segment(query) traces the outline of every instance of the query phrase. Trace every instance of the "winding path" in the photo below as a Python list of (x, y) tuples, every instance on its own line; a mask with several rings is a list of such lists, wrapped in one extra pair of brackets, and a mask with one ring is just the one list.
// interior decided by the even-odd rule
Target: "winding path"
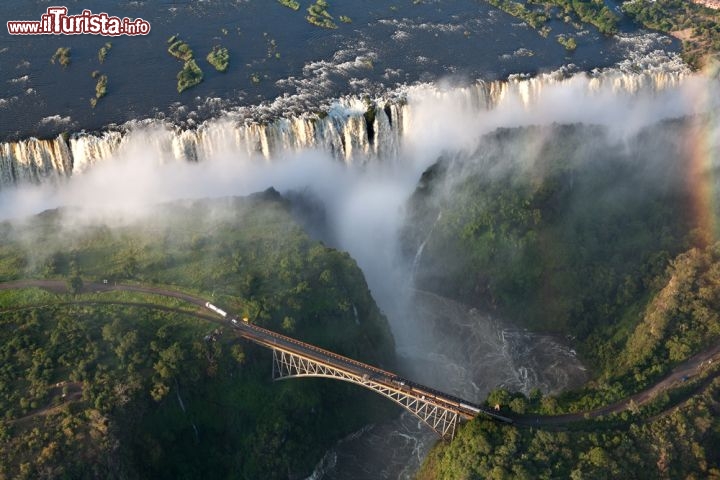
[[(702, 373), (705, 369), (709, 369), (713, 363), (720, 361), (720, 343), (704, 351), (697, 354), (674, 368), (670, 373), (648, 388), (614, 403), (588, 411), (578, 412), (552, 416), (541, 416), (533, 415), (513, 417), (516, 424), (526, 426), (544, 426), (563, 425), (630, 410), (633, 404), (638, 407), (649, 403), (663, 393)], [(716, 372), (696, 388), (696, 392), (706, 387), (720, 372)]]
[[(632, 405), (641, 406), (650, 402), (660, 394), (684, 382), (689, 378), (699, 375), (706, 369), (710, 368), (714, 362), (720, 362), (720, 343), (699, 353), (677, 366), (665, 377), (646, 389), (619, 401), (593, 410), (552, 416), (529, 415), (523, 416), (513, 416), (514, 423), (521, 426), (561, 426), (628, 410)], [(166, 288), (124, 284), (92, 283), (83, 284), (82, 293), (94, 293), (120, 291), (153, 294), (178, 299), (201, 307), (205, 306), (206, 301), (199, 297)], [(0, 283), (0, 290), (6, 290), (30, 288), (38, 288), (57, 293), (68, 293), (66, 282), (59, 280), (20, 280)], [(66, 304), (110, 304), (143, 306), (193, 315), (210, 321), (219, 322), (217, 318), (200, 313), (194, 313), (175, 308), (147, 303), (141, 303), (117, 301), (78, 301), (61, 303)], [(696, 390), (704, 388), (719, 374), (716, 372), (700, 385)], [(4, 311), (18, 310), (12, 309)]]
[[(192, 295), (165, 288), (123, 284), (89, 282), (91, 283), (84, 283), (81, 293), (93, 293), (117, 291), (121, 291), (156, 294), (162, 296), (176, 298), (194, 304), (201, 306), (205, 306), (206, 300)], [(0, 290), (7, 290), (29, 288), (39, 288), (57, 293), (68, 293), (67, 285), (65, 281), (60, 280), (42, 279), (44, 280), (20, 280), (0, 283)]]

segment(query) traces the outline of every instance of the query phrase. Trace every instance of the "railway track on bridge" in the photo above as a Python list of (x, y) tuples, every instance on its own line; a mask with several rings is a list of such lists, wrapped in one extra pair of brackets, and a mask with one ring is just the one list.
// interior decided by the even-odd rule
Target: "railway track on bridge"
[[(551, 416), (520, 416), (506, 417), (481, 406), (470, 403), (460, 398), (408, 380), (390, 372), (255, 325), (239, 321), (235, 323), (221, 315), (189, 311), (177, 308), (140, 302), (90, 300), (79, 300), (71, 302), (60, 302), (10, 309), (6, 311), (74, 304), (122, 305), (155, 308), (194, 316), (208, 321), (230, 325), (239, 336), (273, 350), (274, 360), (282, 367), (292, 367), (275, 379), (314, 376), (332, 378), (353, 382), (382, 394), (409, 410), (428, 424), (443, 437), (452, 437), (458, 418), (470, 419), (478, 415), (485, 415), (495, 420), (520, 426), (536, 426), (557, 427), (626, 410), (631, 404), (642, 405), (689, 376), (699, 374), (704, 366), (716, 361), (720, 362), (720, 345), (716, 345), (688, 359), (655, 384), (642, 391), (617, 402), (591, 411)], [(206, 300), (196, 296), (161, 287), (122, 284), (86, 283), (81, 293), (97, 293), (119, 291), (152, 294), (181, 300), (206, 309)], [(58, 293), (67, 293), (67, 286), (63, 280), (20, 280), (0, 283), (0, 290), (39, 288)], [(434, 407), (456, 416), (433, 426), (432, 418), (427, 416)], [(276, 353), (288, 355), (283, 365)], [(303, 359), (307, 363), (303, 364), (298, 359)]]
[[(427, 424), (442, 437), (451, 438), (460, 419), (471, 419), (478, 415), (485, 415), (499, 422), (512, 423), (512, 419), (470, 402), (401, 377), (396, 374), (316, 346), (237, 319), (199, 297), (161, 287), (90, 282), (83, 285), (82, 293), (96, 293), (120, 291), (158, 295), (178, 299), (212, 311), (216, 321), (221, 321), (233, 327), (239, 336), (272, 350), (274, 357), (273, 371), (275, 379), (313, 376), (331, 378), (352, 382), (381, 394), (408, 410)], [(24, 280), (0, 283), (0, 290), (31, 288), (40, 288), (59, 293), (67, 293), (65, 281), (46, 280)], [(198, 317), (209, 320), (214, 317), (198, 313)], [(119, 301), (115, 303), (129, 305), (133, 303)], [(105, 302), (95, 301), (99, 305)]]

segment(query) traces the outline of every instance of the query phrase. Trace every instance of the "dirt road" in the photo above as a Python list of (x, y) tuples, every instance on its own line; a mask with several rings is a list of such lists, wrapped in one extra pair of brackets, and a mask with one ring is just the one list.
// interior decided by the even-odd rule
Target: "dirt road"
[[(720, 361), (720, 343), (692, 357), (676, 367), (666, 376), (650, 387), (615, 403), (593, 410), (553, 416), (530, 415), (513, 417), (515, 424), (523, 426), (559, 426), (620, 412), (630, 409), (631, 405), (641, 406), (650, 402), (660, 394), (699, 374), (714, 363)], [(206, 300), (192, 295), (160, 287), (155, 287), (109, 283), (86, 283), (83, 287), (83, 293), (123, 291), (154, 294), (179, 299), (204, 308)], [(58, 293), (68, 293), (66, 282), (59, 280), (20, 280), (16, 281), (0, 283), (0, 290), (31, 288), (39, 288)], [(189, 313), (169, 307), (149, 304), (136, 304), (131, 302), (111, 301), (80, 301), (74, 302), (64, 302), (80, 304), (86, 303), (109, 304), (142, 305), (147, 307)], [(217, 322), (218, 318), (198, 313), (198, 317)]]

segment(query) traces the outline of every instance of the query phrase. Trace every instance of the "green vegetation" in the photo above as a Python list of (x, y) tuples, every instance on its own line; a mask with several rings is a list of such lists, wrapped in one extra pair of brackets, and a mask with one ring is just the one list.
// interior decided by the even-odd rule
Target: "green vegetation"
[(692, 354), (713, 345), (720, 337), (720, 321), (717, 296), (720, 292), (720, 243), (703, 249), (693, 248), (675, 258), (664, 276), (668, 281), (647, 305), (644, 313), (630, 335), (623, 351), (617, 360), (614, 375), (631, 374), (634, 383), (642, 385), (648, 383), (648, 378), (653, 378), (663, 365), (673, 365), (685, 360)]
[(97, 101), (106, 95), (107, 91), (107, 87), (108, 77), (105, 75), (101, 75), (99, 71), (96, 70), (91, 74), (92, 78), (97, 79), (95, 90), (95, 96), (90, 99), (90, 103), (93, 108), (97, 105)]
[(185, 42), (173, 35), (168, 41), (169, 44), (168, 51), (171, 55), (178, 59), (186, 62), (193, 59), (193, 52), (189, 45)]
[(187, 89), (192, 87), (202, 82), (203, 78), (203, 72), (196, 63), (194, 59), (192, 59), (185, 62), (182, 70), (177, 75), (177, 91), (180, 93)]
[(488, 3), (525, 22), (533, 28), (536, 29), (540, 29), (548, 19), (547, 15), (542, 10), (530, 8), (532, 5), (511, 0), (488, 0)]
[(227, 48), (219, 46), (215, 46), (211, 52), (207, 56), (207, 60), (217, 71), (222, 72), (226, 72), (228, 68), (230, 57)]
[[(679, 38), (683, 43), (683, 59), (695, 68), (703, 66), (709, 57), (719, 58), (720, 50), (720, 20), (717, 11), (691, 1), (675, 0), (632, 0), (622, 3), (623, 12), (645, 27), (665, 32)], [(617, 32), (618, 15), (609, 9), (604, 0), (486, 0), (492, 5), (525, 22), (545, 37), (551, 31), (547, 23), (554, 16), (579, 29), (582, 22), (593, 25), (603, 34), (613, 34)], [(562, 43), (568, 50), (572, 50), (566, 43)]]
[(98, 59), (101, 64), (103, 64), (108, 54), (112, 47), (112, 44), (109, 42), (107, 42), (99, 49), (98, 54)]
[[(558, 127), (500, 130), (484, 139), (486, 147), (480, 157), (488, 170), (498, 169), (499, 176), (489, 176), (482, 170), (455, 175), (446, 172), (442, 162), (426, 173), (412, 207), (407, 234), (412, 239), (411, 255), (435, 224), (424, 251), (427, 261), (425, 270), (417, 273), (422, 287), (486, 308), (497, 309), (502, 315), (532, 327), (573, 334), (583, 341), (608, 319), (622, 319), (625, 311), (643, 299), (639, 292), (647, 291), (666, 269), (668, 260), (691, 246), (688, 234), (694, 227), (685, 213), (689, 207), (687, 194), (665, 182), (662, 188), (656, 188), (636, 170), (641, 159), (652, 164), (651, 152), (665, 156), (676, 147), (670, 143), (675, 136), (667, 125), (667, 137), (657, 141), (665, 150), (655, 148), (626, 152), (617, 145), (605, 147), (606, 131), (595, 127), (568, 126)], [(434, 196), (432, 186), (446, 178), (462, 178), (442, 198), (439, 205), (426, 203)], [(668, 161), (667, 170), (682, 178), (681, 166)], [(619, 201), (596, 201), (606, 191)], [(624, 179), (639, 177), (637, 186), (628, 187)], [(536, 141), (531, 153), (517, 149)], [(652, 196), (638, 193), (643, 189), (653, 192)], [(595, 139), (590, 146), (585, 146), (587, 137)], [(639, 162), (631, 162), (628, 155), (635, 155)], [(613, 351), (602, 355), (613, 358)], [(634, 205), (630, 212), (625, 205)]]
[(490, 4), (523, 21), (533, 28), (537, 30), (539, 34), (545, 37), (549, 34), (551, 30), (547, 23), (554, 14), (566, 22), (575, 24), (574, 19), (596, 26), (601, 33), (608, 34), (616, 33), (619, 18), (604, 4), (603, 0), (487, 0)]
[[(417, 278), (420, 287), (452, 296), (537, 329), (559, 332), (569, 336), (595, 376), (583, 389), (551, 398), (536, 391), (527, 396), (496, 389), (488, 396), (488, 405), (500, 404), (505, 414), (550, 415), (588, 411), (612, 404), (655, 384), (678, 364), (720, 342), (720, 243), (714, 245), (709, 227), (689, 216), (696, 194), (687, 177), (687, 160), (678, 152), (683, 122), (662, 123), (621, 145), (609, 140), (603, 128), (576, 125), (500, 130), (482, 139), (483, 149), (470, 158), (444, 159), (425, 173), (413, 200), (405, 236), (410, 256), (427, 237)], [(629, 404), (627, 410), (606, 418), (582, 419), (562, 431), (559, 427), (515, 428), (478, 421), (468, 424), (452, 444), (438, 446), (428, 459), (419, 478), (709, 478), (716, 474), (720, 422), (716, 414), (720, 384), (717, 367), (704, 365), (698, 378), (683, 379), (648, 405)]]
[(673, 0), (665, 0), (649, 1), (636, 0), (623, 3), (623, 11), (636, 21), (649, 28), (659, 30), (670, 34), (683, 41), (683, 57), (686, 62), (697, 68), (703, 66), (709, 57), (719, 58), (720, 50), (720, 16), (717, 11), (689, 1)]
[(60, 65), (64, 67), (68, 67), (71, 62), (71, 49), (68, 47), (59, 47), (56, 51), (52, 56), (50, 61), (54, 64), (57, 61)]
[[(498, 400), (492, 395), (504, 395), (503, 405), (507, 405), (517, 413), (532, 411), (550, 415), (592, 410), (619, 401), (641, 389), (649, 387), (676, 365), (689, 359), (691, 355), (714, 346), (720, 339), (720, 316), (715, 295), (720, 295), (720, 243), (703, 249), (693, 248), (674, 259), (667, 270), (651, 281), (658, 284), (663, 284), (643, 308), (633, 326), (623, 326), (623, 336), (600, 344), (602, 336), (597, 333), (593, 339), (593, 348), (612, 350), (614, 358), (606, 358), (606, 364), (597, 379), (581, 390), (565, 393), (557, 398), (547, 397), (530, 401), (519, 394), (511, 395), (500, 392), (493, 392), (488, 402), (493, 405)], [(527, 407), (520, 410), (512, 408), (511, 398), (524, 403)]]
[(101, 98), (105, 96), (107, 92), (107, 76), (105, 75), (100, 75), (97, 82), (96, 87), (96, 98), (100, 99)]
[[(86, 293), (78, 284), (75, 295), (51, 293), (35, 289), (0, 291), (0, 478), (177, 478), (181, 477), (304, 478), (331, 444), (363, 425), (387, 416), (389, 404), (362, 389), (340, 382), (305, 379), (274, 383), (270, 380), (271, 352), (238, 339), (229, 328), (192, 317), (199, 308), (172, 298), (128, 292)], [(255, 323), (378, 365), (392, 362), (392, 342), (385, 320), (374, 303), (360, 270), (348, 255), (311, 241), (291, 219), (288, 205), (273, 191), (250, 198), (187, 202), (161, 206), (146, 215), (115, 227), (88, 223), (70, 228), (63, 220), (70, 211), (49, 211), (20, 225), (0, 224), (0, 281), (27, 277), (82, 280), (84, 285), (101, 281), (163, 285), (205, 297), (230, 311), (249, 316)], [(104, 304), (100, 302), (133, 302), (139, 305)]]
[(720, 439), (720, 418), (717, 414), (717, 399), (720, 394), (720, 383), (716, 379), (703, 393), (668, 413), (645, 422), (635, 418), (632, 425), (612, 426), (591, 422), (584, 427), (567, 431), (556, 431), (539, 428), (517, 428), (499, 425), (486, 420), (477, 419), (464, 426), (452, 443), (439, 445), (431, 452), (418, 476), (418, 480), (483, 479), (542, 479), (561, 478), (576, 479), (655, 478), (720, 478), (720, 471), (715, 460)]
[(557, 41), (569, 51), (573, 51), (577, 48), (577, 44), (575, 38), (571, 36), (559, 35), (557, 37)]
[[(168, 39), (169, 46), (168, 52), (176, 58), (185, 62), (182, 69), (177, 75), (177, 91), (180, 93), (187, 89), (199, 84), (203, 81), (204, 74), (193, 58), (193, 51), (187, 43), (179, 39), (177, 35), (174, 35)], [(208, 55), (207, 60), (216, 68), (221, 71), (218, 64), (221, 68), (224, 64), (226, 70), (229, 57), (226, 49), (221, 47), (216, 51), (215, 49)]]
[(547, 7), (557, 7), (562, 9), (564, 15), (572, 19), (573, 16), (583, 22), (591, 24), (597, 27), (600, 32), (606, 34), (612, 34), (617, 32), (617, 23), (620, 18), (610, 10), (603, 0), (539, 0), (538, 3)]
[(277, 0), (280, 4), (289, 8), (296, 11), (299, 10), (300, 6), (299, 2), (295, 0)]
[(329, 14), (327, 10), (329, 6), (326, 0), (316, 0), (316, 2), (307, 9), (308, 14), (305, 19), (310, 23), (316, 26), (329, 29), (338, 29), (337, 25), (333, 22), (333, 17)]

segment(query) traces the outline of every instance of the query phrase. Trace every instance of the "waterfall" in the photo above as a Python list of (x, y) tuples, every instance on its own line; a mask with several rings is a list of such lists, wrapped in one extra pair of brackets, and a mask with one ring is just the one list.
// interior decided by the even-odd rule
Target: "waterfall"
[(62, 137), (50, 140), (41, 140), (33, 138), (18, 142), (0, 143), (0, 185), (31, 183), (39, 183), (47, 181), (55, 181), (72, 173), (72, 155), (68, 145)]
[[(110, 157), (118, 148), (123, 138), (121, 132), (108, 132), (101, 135), (78, 135), (73, 137), (69, 142), (69, 146), (71, 154), (72, 165), (71, 169), (73, 174), (78, 174), (83, 172), (98, 162)], [(62, 140), (59, 137), (57, 141)]]
[(442, 217), (442, 212), (439, 212), (436, 218), (428, 232), (418, 249), (412, 263), (410, 282), (413, 287), (424, 249), (427, 243), (430, 238), (435, 227)]
[(468, 86), (447, 88), (427, 84), (401, 87), (378, 99), (351, 97), (336, 100), (320, 112), (280, 118), (264, 123), (253, 122), (244, 114), (234, 111), (204, 122), (194, 129), (182, 129), (163, 120), (132, 121), (108, 131), (93, 133), (81, 132), (44, 140), (33, 138), (0, 144), (0, 190), (12, 185), (56, 182), (69, 176), (82, 174), (94, 165), (112, 157), (128, 143), (128, 138), (145, 134), (144, 147), (160, 161), (204, 162), (219, 155), (256, 157), (268, 161), (278, 154), (312, 148), (327, 152), (339, 161), (348, 164), (370, 162), (379, 159), (390, 161), (398, 156), (404, 133), (422, 128), (422, 119), (414, 118), (413, 98), (418, 96), (451, 102), (461, 111), (479, 115), (508, 102), (528, 108), (543, 98), (544, 92), (553, 87), (580, 89), (590, 96), (597, 92), (635, 94), (641, 91), (656, 92), (679, 87), (687, 73), (658, 69), (640, 73), (630, 73), (616, 70), (570, 75), (560, 72), (529, 77), (517, 74), (504, 81), (476, 82)]

